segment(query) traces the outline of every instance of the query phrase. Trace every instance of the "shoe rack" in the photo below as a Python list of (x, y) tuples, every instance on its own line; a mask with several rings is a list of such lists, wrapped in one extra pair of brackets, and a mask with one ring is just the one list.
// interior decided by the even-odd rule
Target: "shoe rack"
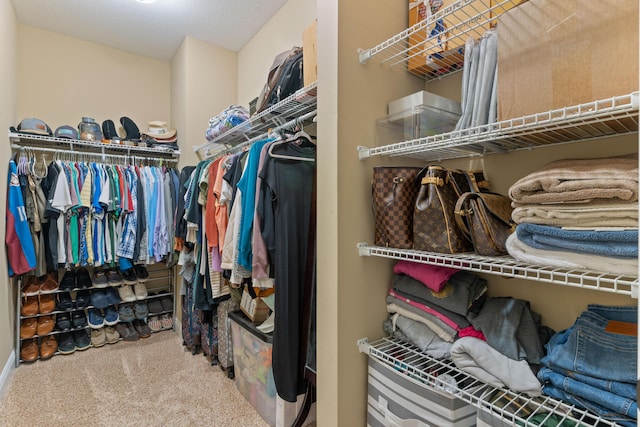
[[(23, 288), (28, 276), (24, 275), (18, 278), (17, 283), (18, 288), (16, 301), (15, 356), (15, 367), (23, 363), (30, 363), (40, 360), (46, 360), (41, 355), (41, 347), (43, 342), (52, 336), (57, 341), (62, 333), (72, 333), (76, 331), (86, 331), (91, 341), (90, 330), (92, 329), (88, 321), (88, 311), (95, 307), (91, 304), (81, 309), (75, 309), (77, 292), (81, 290), (92, 292), (98, 290), (105, 291), (110, 288), (116, 289), (118, 286), (97, 287), (93, 284), (89, 287), (79, 288), (75, 287), (69, 291), (57, 289), (44, 293), (38, 291), (38, 294), (31, 297), (25, 296)], [(137, 302), (144, 301), (147, 307), (151, 301), (159, 301), (166, 299), (161, 311), (148, 312), (144, 319), (146, 324), (154, 315), (160, 319), (161, 328), (151, 328), (151, 333), (174, 329), (173, 315), (175, 307), (174, 291), (175, 287), (174, 267), (168, 267), (161, 263), (146, 266), (148, 273), (148, 277), (144, 283), (148, 294), (145, 298), (140, 298), (130, 302), (133, 306)], [(21, 338), (21, 327), (24, 321), (31, 319), (41, 320), (48, 316), (52, 317), (53, 331), (40, 335), (36, 332), (31, 338)], [(57, 330), (56, 325), (59, 315), (66, 314), (71, 315), (81, 311), (85, 319), (85, 325), (81, 327), (73, 327), (73, 322), (70, 329), (63, 331)], [(32, 345), (32, 339), (37, 343), (38, 355), (34, 361), (25, 361), (21, 356), (23, 345)], [(59, 295), (68, 291), (72, 298), (74, 308), (70, 310), (59, 310), (57, 306)], [(24, 315), (22, 313), (23, 306), (27, 298), (36, 298), (38, 307), (37, 313)], [(40, 303), (41, 299), (52, 300), (55, 307), (51, 312), (40, 313)], [(59, 284), (66, 270), (62, 269), (55, 273), (59, 276), (55, 282)], [(58, 349), (47, 358), (62, 354)], [(166, 298), (171, 297), (171, 307), (167, 307)], [(117, 310), (126, 301), (122, 301), (115, 305)], [(89, 272), (93, 274), (93, 268), (88, 268)], [(119, 321), (118, 323), (132, 323)], [(119, 341), (123, 340), (121, 336)]]

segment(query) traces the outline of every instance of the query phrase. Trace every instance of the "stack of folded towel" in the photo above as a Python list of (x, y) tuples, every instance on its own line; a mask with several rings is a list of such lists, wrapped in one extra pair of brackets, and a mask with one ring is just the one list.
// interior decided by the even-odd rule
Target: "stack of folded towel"
[(638, 266), (637, 258), (638, 226), (638, 153), (624, 156), (590, 159), (564, 160), (552, 162), (543, 168), (524, 177), (511, 186), (509, 193), (514, 209), (512, 217), (517, 224), (516, 232), (507, 239), (507, 251), (515, 259), (531, 263), (564, 268), (577, 268), (636, 275)]

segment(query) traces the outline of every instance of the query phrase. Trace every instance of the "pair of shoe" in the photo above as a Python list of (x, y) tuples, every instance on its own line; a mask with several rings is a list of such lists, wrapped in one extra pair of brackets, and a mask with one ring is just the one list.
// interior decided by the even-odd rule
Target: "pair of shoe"
[(85, 329), (81, 329), (71, 332), (67, 332), (59, 334), (58, 341), (58, 351), (62, 354), (73, 354), (77, 349), (81, 351), (91, 347), (91, 343), (90, 338)]
[[(140, 134), (139, 129), (135, 123), (128, 117), (125, 116), (120, 118), (120, 122), (124, 131), (125, 136), (124, 141), (140, 141)], [(115, 125), (113, 121), (109, 119), (102, 122), (102, 136), (104, 140), (119, 140), (120, 137), (116, 130)]]
[(143, 283), (136, 282), (133, 286), (129, 284), (124, 284), (118, 288), (118, 292), (121, 300), (127, 302), (132, 302), (138, 300), (142, 300), (147, 298), (148, 294), (147, 289), (145, 284)]
[(20, 339), (28, 339), (34, 337), (36, 334), (40, 336), (49, 334), (53, 331), (54, 327), (54, 323), (53, 316), (49, 315), (36, 318), (28, 318), (21, 321), (20, 330)]
[(146, 319), (149, 313), (148, 306), (147, 308), (147, 303), (144, 301), (137, 301), (134, 305), (134, 314), (136, 319), (140, 319), (142, 320)]
[(65, 272), (59, 284), (59, 289), (63, 291), (70, 291), (74, 289), (84, 289), (91, 288), (93, 285), (91, 277), (87, 268), (85, 267), (80, 267), (76, 270), (69, 269)]
[(140, 335), (135, 328), (131, 322), (121, 322), (114, 326), (124, 341), (135, 341), (139, 339)]
[(22, 316), (34, 316), (38, 314), (47, 314), (56, 310), (56, 302), (53, 294), (42, 294), (40, 295), (35, 295), (23, 297), (21, 303), (20, 312)]
[(164, 329), (164, 328), (160, 319), (160, 316), (150, 316), (148, 320), (148, 325), (152, 332), (158, 332)]
[(106, 287), (110, 286), (109, 280), (107, 275), (107, 271), (101, 268), (97, 268), (94, 270), (93, 277), (93, 286), (96, 288), (106, 288)]
[(114, 305), (110, 305), (104, 309), (104, 311), (98, 308), (92, 308), (88, 310), (88, 321), (90, 328), (95, 329), (99, 329), (106, 325), (107, 326), (112, 326), (118, 323), (120, 319), (119, 314)]
[(162, 325), (163, 329), (172, 329), (173, 327), (173, 319), (171, 314), (164, 314), (160, 316), (160, 321)]
[(148, 304), (149, 312), (155, 314), (159, 314), (165, 312), (173, 311), (173, 299), (170, 295), (166, 297), (152, 299)]
[(58, 313), (56, 316), (55, 329), (59, 331), (67, 331), (71, 329), (76, 329), (83, 328), (87, 326), (87, 318), (83, 310), (79, 310), (71, 313)]
[(91, 304), (96, 308), (100, 309), (104, 309), (111, 305), (115, 305), (121, 302), (122, 299), (120, 294), (116, 290), (112, 288), (102, 289), (95, 290), (91, 292)]
[(20, 359), (25, 362), (33, 362), (39, 358), (43, 360), (47, 359), (53, 356), (58, 349), (58, 344), (54, 335), (50, 335), (43, 338), (39, 347), (37, 338), (32, 338), (21, 342)]
[(125, 304), (120, 304), (118, 308), (118, 311), (120, 322), (130, 322), (134, 320), (135, 319), (135, 315), (134, 311), (133, 304), (129, 303), (123, 303)]
[(41, 294), (49, 294), (54, 293), (59, 289), (57, 281), (54, 276), (54, 272), (44, 276), (44, 279), (41, 278), (37, 278), (33, 276), (29, 276), (26, 278), (21, 290), (23, 296), (35, 296)]
[(118, 342), (120, 338), (120, 335), (114, 327), (108, 326), (107, 327), (96, 329), (91, 329), (91, 343), (93, 347), (101, 347), (107, 343), (109, 344), (113, 344)]

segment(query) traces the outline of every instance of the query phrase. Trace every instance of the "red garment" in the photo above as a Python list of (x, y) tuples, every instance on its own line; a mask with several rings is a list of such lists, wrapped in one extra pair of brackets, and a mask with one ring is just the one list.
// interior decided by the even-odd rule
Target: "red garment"
[(453, 268), (412, 262), (401, 260), (396, 263), (393, 269), (394, 273), (399, 274), (405, 274), (419, 281), (432, 290), (439, 293), (443, 288), (451, 276), (461, 270)]

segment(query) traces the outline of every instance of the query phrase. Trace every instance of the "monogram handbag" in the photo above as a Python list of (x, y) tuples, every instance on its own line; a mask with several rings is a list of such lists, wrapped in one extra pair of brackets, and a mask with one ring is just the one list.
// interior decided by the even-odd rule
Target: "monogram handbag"
[(418, 191), (418, 175), (421, 171), (421, 167), (397, 166), (374, 167), (372, 185), (372, 206), (375, 223), (374, 245), (404, 249), (409, 249), (413, 247), (412, 230), (414, 205)]
[(490, 256), (503, 255), (507, 253), (505, 245), (507, 238), (515, 229), (515, 224), (511, 218), (512, 209), (509, 197), (494, 193), (484, 193), (468, 192), (461, 195), (455, 205), (455, 218), (458, 226), (472, 241), (475, 252), (481, 255)]
[(455, 217), (455, 208), (458, 198), (466, 192), (473, 191), (477, 192), (489, 188), (482, 171), (448, 170), (442, 166), (433, 165), (426, 167), (426, 172), (421, 180), (421, 184), (415, 205), (413, 223), (414, 249), (442, 253), (454, 253), (469, 252), (473, 250), (473, 245), (466, 232), (458, 227)]

